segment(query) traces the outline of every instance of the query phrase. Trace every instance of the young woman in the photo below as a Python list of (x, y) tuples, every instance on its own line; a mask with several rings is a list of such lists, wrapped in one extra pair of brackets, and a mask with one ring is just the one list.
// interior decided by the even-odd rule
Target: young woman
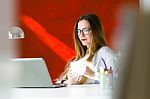
[(113, 70), (113, 69), (116, 65), (116, 63), (114, 59), (116, 56), (114, 52), (109, 47), (108, 48), (104, 37), (104, 33), (102, 25), (98, 17), (94, 14), (85, 14), (78, 19), (75, 25), (73, 35), (74, 42), (76, 54), (75, 58), (71, 59), (66, 66), (65, 70), (61, 77), (61, 79), (62, 83), (69, 84), (69, 85), (74, 84), (84, 84), (99, 83), (100, 69), (101, 68), (103, 68), (105, 70)]

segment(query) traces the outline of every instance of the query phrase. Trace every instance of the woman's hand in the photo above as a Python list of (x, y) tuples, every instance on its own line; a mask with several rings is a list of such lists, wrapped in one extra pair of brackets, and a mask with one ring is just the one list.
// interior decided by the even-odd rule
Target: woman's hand
[(92, 62), (87, 62), (89, 61), (81, 60), (83, 61), (79, 61), (75, 63), (72, 63), (72, 68), (76, 73), (80, 73), (79, 74), (88, 78), (94, 79), (98, 79), (96, 78), (95, 77), (95, 72), (90, 68), (92, 64)]
[(68, 79), (67, 83), (70, 85), (74, 84), (78, 84), (80, 76), (81, 75), (77, 72), (73, 70), (72, 69), (71, 67), (68, 72)]

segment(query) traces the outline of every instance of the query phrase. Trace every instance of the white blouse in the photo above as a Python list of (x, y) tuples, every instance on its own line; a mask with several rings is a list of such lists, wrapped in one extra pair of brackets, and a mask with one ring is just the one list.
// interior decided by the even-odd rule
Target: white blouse
[[(92, 65), (90, 67), (99, 77), (100, 73), (100, 68), (105, 68), (106, 65), (109, 70), (111, 66), (113, 71), (115, 67), (116, 68), (118, 64), (117, 56), (115, 52), (110, 48), (106, 46), (105, 46), (101, 48), (97, 51), (97, 52), (93, 58), (92, 63)], [(99, 81), (97, 80), (92, 79), (88, 78), (86, 82), (86, 84), (95, 83), (99, 83)]]

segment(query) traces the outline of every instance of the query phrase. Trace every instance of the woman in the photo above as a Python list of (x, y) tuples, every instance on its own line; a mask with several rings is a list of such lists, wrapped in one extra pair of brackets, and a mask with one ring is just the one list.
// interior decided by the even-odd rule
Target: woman
[(69, 84), (69, 85), (74, 84), (84, 84), (99, 83), (100, 69), (100, 68), (104, 68), (106, 70), (112, 70), (116, 65), (116, 61), (115, 63), (114, 59), (116, 56), (114, 52), (108, 47), (106, 46), (106, 42), (104, 37), (104, 33), (102, 25), (98, 17), (94, 14), (86, 14), (82, 16), (77, 20), (77, 21), (74, 28), (73, 37), (75, 46), (76, 56), (71, 60), (70, 60), (66, 66), (65, 71), (62, 75), (61, 77), (62, 83)]

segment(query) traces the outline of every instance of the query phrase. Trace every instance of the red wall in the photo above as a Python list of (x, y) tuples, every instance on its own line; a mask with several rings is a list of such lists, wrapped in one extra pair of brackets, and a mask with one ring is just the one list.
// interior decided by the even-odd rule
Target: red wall
[(98, 15), (101, 19), (104, 26), (105, 33), (107, 42), (108, 42), (109, 46), (112, 46), (111, 42), (113, 33), (112, 31), (114, 30), (117, 24), (115, 14), (116, 16), (116, 12), (119, 8), (121, 6), (125, 4), (130, 4), (135, 6), (138, 7), (139, 0), (19, 0), (20, 8), (18, 24), (24, 29), (25, 35), (25, 39), (23, 39), (19, 41), (20, 45), (20, 55), (17, 57), (40, 57), (44, 58), (48, 67), (50, 73), (53, 79), (57, 78), (63, 70), (64, 67), (69, 58), (71, 58), (74, 54), (74, 47), (73, 43), (72, 34), (74, 24), (79, 16), (86, 13), (94, 13)]

